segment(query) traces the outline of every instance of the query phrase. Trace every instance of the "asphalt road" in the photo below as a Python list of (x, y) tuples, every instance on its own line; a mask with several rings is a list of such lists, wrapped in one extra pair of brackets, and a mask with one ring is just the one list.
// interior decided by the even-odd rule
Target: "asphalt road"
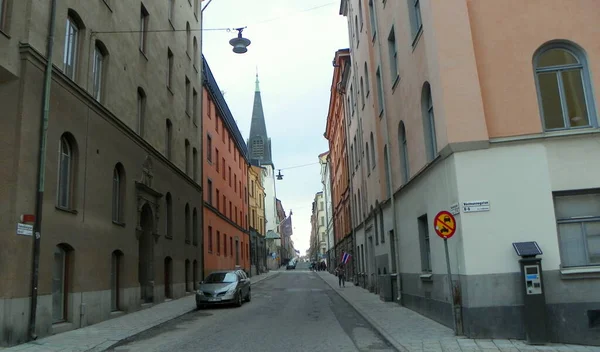
[(274, 351), (280, 352), (305, 351), (395, 351), (353, 308), (315, 274), (299, 266), (296, 270), (283, 271), (275, 276), (252, 286), (252, 301), (239, 308), (233, 307), (223, 307), (206, 309), (192, 312), (141, 334), (112, 348), (114, 352), (182, 351), (242, 351), (246, 352), (259, 351), (263, 352)]

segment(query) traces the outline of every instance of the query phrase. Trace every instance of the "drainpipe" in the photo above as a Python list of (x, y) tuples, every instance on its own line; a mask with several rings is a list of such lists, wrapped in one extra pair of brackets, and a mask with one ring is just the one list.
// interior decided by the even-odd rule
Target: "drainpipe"
[(31, 287), (31, 303), (30, 308), (29, 331), (30, 338), (34, 340), (38, 338), (35, 330), (36, 324), (39, 272), (40, 249), (43, 205), (43, 201), (45, 181), (46, 147), (47, 134), (50, 104), (50, 95), (52, 74), (53, 48), (55, 28), (56, 10), (56, 0), (52, 0), (51, 4), (49, 30), (47, 41), (47, 61), (45, 70), (42, 103), (42, 112), (40, 130), (38, 166), (38, 176), (36, 198), (33, 245)]
[[(400, 269), (400, 262), (398, 253), (400, 252), (399, 243), (399, 235), (397, 227), (396, 209), (395, 198), (393, 190), (393, 182), (391, 170), (391, 161), (389, 156), (390, 144), (389, 129), (387, 123), (388, 114), (387, 114), (385, 94), (382, 94), (382, 100), (384, 111), (384, 119), (386, 120), (385, 133), (387, 156), (387, 165), (383, 165), (387, 170), (387, 178), (389, 181), (389, 185), (386, 184), (388, 195), (392, 208), (392, 214), (394, 237), (396, 252), (396, 265), (397, 283), (398, 295), (397, 300), (400, 300), (401, 296), (401, 291)], [(381, 61), (382, 55), (381, 43), (380, 39), (381, 37), (378, 33), (377, 37), (379, 58)], [(377, 11), (374, 11), (374, 16), (375, 24), (378, 30), (378, 18)]]

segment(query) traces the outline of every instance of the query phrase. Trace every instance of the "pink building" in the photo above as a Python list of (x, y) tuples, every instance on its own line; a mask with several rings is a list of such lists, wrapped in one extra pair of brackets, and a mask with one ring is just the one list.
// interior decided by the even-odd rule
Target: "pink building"
[[(600, 164), (595, 153), (600, 151), (598, 113), (600, 74), (600, 53), (597, 26), (585, 24), (600, 23), (600, 6), (596, 0), (515, 0), (493, 1), (457, 0), (409, 0), (405, 1), (341, 0), (341, 13), (348, 18), (353, 69), (347, 82), (349, 160), (352, 184), (355, 244), (360, 254), (353, 264), (363, 276), (355, 277), (363, 286), (451, 327), (457, 320), (459, 331), (470, 337), (495, 338), (525, 338), (523, 281), (517, 256), (512, 243), (534, 241), (541, 247), (543, 290), (548, 338), (553, 341), (600, 345), (600, 229)], [(454, 212), (457, 222), (457, 234), (448, 240), (455, 298), (453, 307), (449, 289), (444, 243), (434, 232), (433, 219), (441, 209)], [(398, 273), (391, 295), (385, 289), (390, 273)]]

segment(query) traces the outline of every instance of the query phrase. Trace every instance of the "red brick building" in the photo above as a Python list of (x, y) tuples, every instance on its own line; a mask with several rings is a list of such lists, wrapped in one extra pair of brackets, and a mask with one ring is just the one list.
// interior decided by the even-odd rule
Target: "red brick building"
[(206, 60), (203, 60), (205, 78), (203, 84), (203, 112), (202, 116), (204, 140), (203, 144), (204, 212), (203, 216), (204, 262), (204, 276), (218, 270), (232, 269), (239, 265), (243, 270), (250, 271), (250, 241), (248, 223), (248, 214), (247, 172), (249, 167), (249, 162), (247, 158), (247, 147)]

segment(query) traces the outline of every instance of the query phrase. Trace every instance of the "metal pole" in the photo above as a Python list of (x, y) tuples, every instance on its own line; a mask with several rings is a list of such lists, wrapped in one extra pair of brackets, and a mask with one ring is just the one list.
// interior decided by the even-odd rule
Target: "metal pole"
[(448, 276), (448, 284), (450, 293), (451, 301), (451, 306), (453, 317), (453, 326), (455, 334), (456, 335), (458, 335), (456, 319), (456, 313), (454, 308), (454, 304), (455, 300), (454, 293), (452, 277), (450, 262), (447, 238), (444, 238), (444, 243), (446, 259), (447, 268)]
[(34, 234), (33, 243), (32, 273), (31, 280), (31, 303), (30, 308), (29, 331), (30, 338), (34, 340), (37, 338), (35, 330), (36, 324), (37, 302), (39, 274), (39, 265), (41, 233), (45, 179), (46, 149), (47, 132), (48, 126), (50, 103), (50, 96), (52, 73), (53, 49), (55, 27), (56, 11), (56, 0), (52, 0), (51, 5), (49, 32), (47, 40), (47, 60), (44, 77), (42, 115), (41, 120), (39, 144), (38, 167), (38, 175), (35, 210), (35, 220), (33, 230)]

